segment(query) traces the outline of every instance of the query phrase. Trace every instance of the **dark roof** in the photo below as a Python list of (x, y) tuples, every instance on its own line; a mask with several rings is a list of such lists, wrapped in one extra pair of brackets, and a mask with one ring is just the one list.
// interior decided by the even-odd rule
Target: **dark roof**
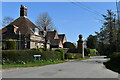
[(59, 39), (55, 39), (51, 41), (51, 45), (59, 45), (59, 44), (61, 40)]
[(57, 34), (57, 31), (47, 31), (47, 38), (51, 40), (55, 39), (55, 35)]
[[(18, 18), (8, 25), (8, 26), (13, 25), (17, 26), (18, 27), (18, 31), (16, 32), (20, 31), (22, 35), (23, 34), (30, 34), (34, 32), (30, 29), (35, 28), (36, 28), (40, 30), (36, 25), (31, 22), (28, 18), (24, 17), (20, 17)], [(1, 30), (4, 31), (5, 31), (7, 26), (6, 27)]]
[(65, 34), (58, 34), (59, 39), (60, 39), (62, 42), (65, 36)]

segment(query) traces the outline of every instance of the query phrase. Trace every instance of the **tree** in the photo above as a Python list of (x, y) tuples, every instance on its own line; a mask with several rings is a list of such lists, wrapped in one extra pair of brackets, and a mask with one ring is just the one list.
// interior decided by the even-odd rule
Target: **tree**
[(97, 45), (99, 45), (98, 48), (100, 53), (109, 55), (111, 53), (115, 51), (116, 51), (116, 46), (117, 48), (116, 43), (117, 37), (116, 33), (117, 35), (117, 29), (116, 24), (117, 26), (116, 22), (115, 17), (116, 16), (111, 10), (107, 10), (107, 14), (106, 15), (102, 15), (104, 19), (104, 22), (101, 29), (100, 28), (100, 32), (96, 32), (98, 39), (99, 44)]
[(64, 48), (75, 49), (77, 47), (72, 43), (70, 42), (66, 42), (63, 44)]
[(36, 25), (43, 30), (45, 30), (46, 26), (48, 29), (48, 30), (52, 30), (56, 28), (53, 27), (53, 25), (51, 17), (47, 14), (49, 13), (43, 13), (39, 15), (36, 21)]
[(87, 47), (92, 49), (96, 49), (97, 47), (97, 43), (98, 45), (97, 40), (97, 36), (89, 35), (89, 37), (87, 39)]
[(14, 19), (11, 17), (4, 17), (2, 21), (2, 26), (4, 27), (11, 23)]

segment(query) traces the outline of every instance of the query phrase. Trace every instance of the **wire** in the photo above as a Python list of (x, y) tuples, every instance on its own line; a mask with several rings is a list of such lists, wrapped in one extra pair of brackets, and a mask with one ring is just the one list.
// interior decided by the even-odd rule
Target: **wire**
[[(71, 3), (75, 5), (88, 11), (97, 15), (101, 16), (102, 14), (97, 11), (93, 10), (90, 8), (89, 8), (81, 3), (79, 2), (75, 2), (75, 0), (71, 2)], [(79, 5), (80, 4), (82, 5)]]
[(98, 12), (99, 11), (94, 10), (89, 7), (88, 7), (80, 2), (76, 1), (78, 0), (73, 0), (75, 1), (79, 4), (80, 4), (88, 9), (93, 11), (97, 13), (98, 14), (102, 14)]

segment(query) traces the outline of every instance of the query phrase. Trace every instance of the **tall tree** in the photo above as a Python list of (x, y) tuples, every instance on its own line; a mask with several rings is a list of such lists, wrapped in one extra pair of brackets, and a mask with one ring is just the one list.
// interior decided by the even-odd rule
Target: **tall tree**
[(47, 14), (49, 13), (43, 13), (39, 15), (36, 21), (36, 25), (43, 30), (46, 28), (48, 28), (48, 30), (52, 30), (55, 29), (53, 25), (53, 23), (51, 17)]
[(2, 27), (4, 27), (11, 23), (14, 19), (11, 17), (4, 17), (2, 21)]
[(103, 53), (104, 50), (104, 53), (108, 54), (108, 56), (110, 52), (111, 53), (115, 51), (116, 51), (116, 46), (117, 34), (116, 36), (117, 32), (116, 30), (117, 30), (116, 24), (115, 20), (116, 22), (115, 17), (116, 16), (111, 10), (107, 10), (107, 14), (106, 15), (102, 15), (104, 19), (104, 22), (101, 29), (100, 28), (100, 32), (96, 32), (98, 37), (100, 47), (99, 45), (99, 51)]
[(87, 47), (92, 49), (96, 49), (97, 47), (97, 36), (89, 35), (89, 37), (87, 39)]

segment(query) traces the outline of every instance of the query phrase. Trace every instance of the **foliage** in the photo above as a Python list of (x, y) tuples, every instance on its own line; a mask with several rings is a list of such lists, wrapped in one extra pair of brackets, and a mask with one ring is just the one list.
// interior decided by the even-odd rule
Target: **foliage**
[(120, 62), (119, 64), (120, 60), (120, 52), (115, 52), (109, 57), (111, 58), (108, 62), (104, 63), (107, 68), (117, 72), (120, 73)]
[(5, 45), (7, 50), (15, 50), (16, 48), (16, 41), (12, 39), (8, 39), (8, 41), (5, 41)]
[(89, 37), (87, 39), (87, 47), (92, 49), (96, 49), (97, 47), (97, 43), (98, 45), (97, 40), (97, 36), (89, 35)]
[(86, 48), (84, 49), (88, 50), (88, 53), (93, 54), (97, 53), (96, 52), (95, 49)]
[(36, 50), (42, 52), (45, 50), (42, 48), (34, 48), (30, 50)]
[(61, 60), (62, 59), (61, 54), (60, 52), (50, 51), (42, 51), (44, 52), (33, 50), (2, 50), (2, 52), (3, 64), (8, 63), (12, 63), (10, 62), (17, 63), (23, 63), (24, 64), (28, 62), (33, 62), (35, 60), (33, 56), (34, 55), (41, 55), (41, 58), (39, 59), (44, 60), (50, 60), (48, 61)]
[(65, 62), (67, 61), (59, 60), (55, 61), (51, 61), (39, 60), (41, 61), (35, 60), (37, 61), (29, 62), (28, 63), (23, 65), (23, 64), (20, 63), (18, 64), (15, 63), (2, 65), (2, 69), (14, 68), (23, 67), (29, 67), (42, 66), (52, 64), (56, 64)]
[(75, 59), (82, 58), (82, 54), (78, 53), (65, 53), (65, 59)]
[(97, 48), (99, 52), (103, 55), (110, 55), (112, 53), (118, 51), (116, 50), (120, 50), (120, 49), (117, 49), (120, 44), (119, 45), (120, 40), (117, 40), (119, 35), (115, 35), (119, 33), (119, 31), (118, 31), (120, 26), (118, 24), (116, 19), (115, 21), (115, 16), (116, 16), (111, 10), (107, 10), (107, 14), (106, 15), (102, 15), (104, 19), (103, 20), (103, 24), (99, 32), (96, 32), (98, 39), (98, 48)]
[(114, 61), (120, 65), (119, 61), (120, 63), (120, 52), (114, 52), (111, 56), (111, 61)]
[(62, 49), (56, 49), (55, 51), (62, 53), (61, 54), (62, 60), (64, 60), (64, 50)]
[(76, 48), (74, 44), (70, 42), (66, 42), (63, 44), (64, 48), (75, 49)]

